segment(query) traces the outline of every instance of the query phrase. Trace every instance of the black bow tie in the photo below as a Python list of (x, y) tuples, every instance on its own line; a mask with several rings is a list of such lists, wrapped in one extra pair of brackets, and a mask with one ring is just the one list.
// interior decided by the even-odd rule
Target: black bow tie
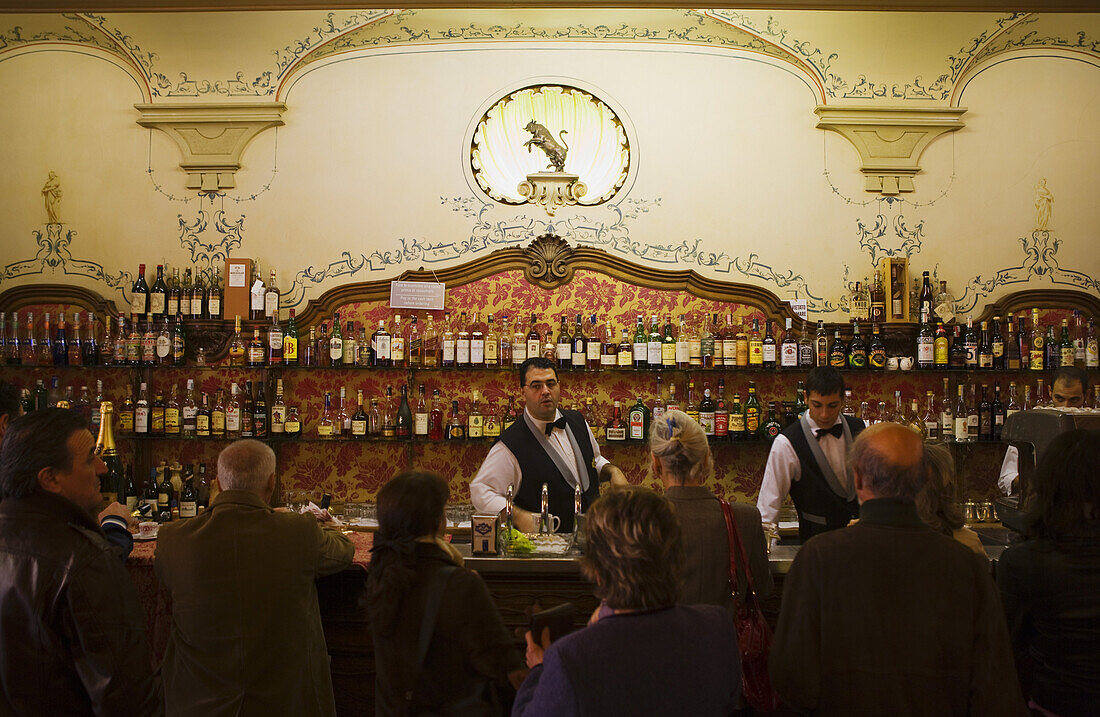
[(546, 436), (550, 436), (555, 427), (565, 429), (567, 424), (566, 418), (562, 416), (555, 421), (547, 422), (545, 429)]
[(827, 435), (832, 435), (840, 439), (843, 435), (843, 424), (841, 423), (833, 426), (833, 427), (826, 429), (817, 429), (815, 433), (817, 439), (819, 440)]

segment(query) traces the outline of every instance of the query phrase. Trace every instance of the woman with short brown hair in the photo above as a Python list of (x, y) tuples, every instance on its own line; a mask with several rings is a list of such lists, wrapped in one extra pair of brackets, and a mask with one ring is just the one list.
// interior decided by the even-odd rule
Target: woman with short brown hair
[(547, 630), (537, 639), (527, 632), (529, 674), (516, 697), (513, 715), (565, 717), (582, 714), (660, 714), (729, 715), (735, 710), (740, 691), (740, 662), (732, 616), (721, 607), (676, 605), (682, 551), (680, 529), (668, 500), (651, 490), (633, 486), (610, 492), (593, 503), (586, 517), (587, 541), (583, 569), (603, 603), (587, 627), (550, 644)]

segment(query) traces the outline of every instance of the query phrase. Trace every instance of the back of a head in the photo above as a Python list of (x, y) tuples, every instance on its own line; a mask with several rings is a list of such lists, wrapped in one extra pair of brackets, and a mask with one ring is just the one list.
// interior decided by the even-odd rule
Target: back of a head
[(921, 437), (910, 428), (892, 423), (880, 423), (866, 429), (857, 437), (849, 457), (849, 464), (860, 476), (865, 487), (877, 498), (898, 498), (913, 501), (926, 482), (926, 472)]
[(1079, 429), (1058, 435), (1051, 441), (1037, 466), (1030, 483), (1032, 494), (1028, 504), (1024, 530), (1029, 537), (1042, 537), (1056, 540), (1078, 536), (1091, 535), (1095, 537), (1100, 529), (1100, 471), (1096, 468), (1100, 462), (1100, 431)]
[(377, 496), (378, 537), (391, 540), (420, 537), (433, 534), (439, 527), (449, 495), (449, 487), (444, 479), (436, 473), (421, 471), (405, 471), (391, 478), (380, 490)]
[(652, 609), (672, 605), (678, 599), (682, 549), (681, 530), (668, 500), (650, 489), (638, 486), (630, 486), (611, 491), (594, 502), (586, 515), (587, 542), (583, 566), (586, 576), (598, 585), (594, 593), (614, 609)]
[(713, 475), (713, 460), (706, 434), (699, 424), (682, 411), (672, 410), (665, 413), (663, 417), (653, 422), (650, 433), (650, 450), (660, 461), (663, 469), (673, 484), (701, 485)]
[(11, 422), (0, 446), (0, 498), (16, 498), (29, 496), (38, 486), (38, 474), (43, 468), (50, 467), (61, 470), (71, 470), (73, 460), (67, 442), (74, 432), (89, 427), (79, 412), (61, 408), (38, 410), (17, 418)]
[(926, 483), (919, 491), (915, 499), (918, 514), (922, 521), (937, 531), (950, 536), (956, 530), (964, 525), (964, 517), (958, 503), (958, 493), (954, 458), (946, 447), (940, 444), (925, 444), (923, 448), (927, 475)]
[(218, 479), (223, 490), (242, 490), (260, 494), (275, 471), (276, 463), (274, 452), (267, 444), (253, 439), (242, 439), (234, 442), (221, 451), (218, 457)]

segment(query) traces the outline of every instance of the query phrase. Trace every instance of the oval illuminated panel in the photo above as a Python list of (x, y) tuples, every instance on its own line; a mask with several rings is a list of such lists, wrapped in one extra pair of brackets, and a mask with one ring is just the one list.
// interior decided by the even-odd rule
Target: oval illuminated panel
[(533, 120), (547, 129), (556, 141), (564, 143), (568, 147), (564, 172), (578, 175), (588, 191), (579, 204), (595, 206), (613, 197), (627, 178), (630, 159), (629, 144), (622, 123), (610, 107), (588, 92), (567, 86), (537, 85), (513, 92), (493, 104), (477, 125), (472, 138), (471, 164), (478, 186), (492, 199), (509, 204), (523, 204), (526, 200), (517, 189), (530, 173), (552, 171), (546, 154), (536, 146), (524, 147), (532, 135), (525, 128)]

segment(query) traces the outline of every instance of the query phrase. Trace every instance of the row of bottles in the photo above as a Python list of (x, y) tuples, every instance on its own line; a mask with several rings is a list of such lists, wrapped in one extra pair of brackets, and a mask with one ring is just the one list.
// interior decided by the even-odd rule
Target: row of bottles
[(141, 316), (152, 315), (153, 320), (160, 321), (167, 317), (180, 315), (189, 320), (222, 319), (223, 289), (220, 272), (205, 274), (197, 270), (193, 273), (190, 267), (185, 268), (181, 279), (179, 269), (174, 267), (171, 275), (166, 276), (164, 265), (157, 265), (156, 275), (151, 287), (145, 279), (146, 264), (140, 264), (136, 278), (131, 288), (129, 309), (132, 315)]
[(934, 331), (929, 321), (922, 321), (916, 340), (916, 360), (918, 368), (931, 369), (955, 368), (973, 370), (1021, 370), (1042, 371), (1071, 366), (1092, 369), (1100, 368), (1100, 350), (1095, 319), (1089, 318), (1086, 326), (1081, 312), (1074, 309), (1072, 324), (1069, 319), (1062, 319), (1060, 333), (1052, 323), (1044, 330), (1040, 323), (1038, 309), (1032, 309), (1030, 326), (1025, 312), (1018, 317), (1007, 315), (1003, 328), (1000, 316), (994, 316), (992, 322), (982, 321), (978, 329), (969, 317), (964, 331), (958, 324), (949, 331), (942, 321), (936, 322)]
[(150, 312), (143, 322), (133, 315), (129, 321), (121, 316), (115, 323), (116, 330), (112, 331), (112, 316), (106, 315), (103, 335), (99, 334), (97, 317), (90, 311), (82, 324), (79, 311), (73, 313), (71, 323), (66, 323), (66, 312), (60, 312), (51, 330), (51, 313), (44, 313), (41, 333), (36, 332), (33, 313), (26, 313), (23, 336), (19, 335), (19, 315), (13, 311), (10, 332), (6, 326), (6, 315), (0, 311), (0, 350), (7, 365), (46, 366), (92, 366), (129, 365), (133, 366), (184, 365), (187, 340), (186, 320), (182, 314), (164, 315), (158, 322)]

